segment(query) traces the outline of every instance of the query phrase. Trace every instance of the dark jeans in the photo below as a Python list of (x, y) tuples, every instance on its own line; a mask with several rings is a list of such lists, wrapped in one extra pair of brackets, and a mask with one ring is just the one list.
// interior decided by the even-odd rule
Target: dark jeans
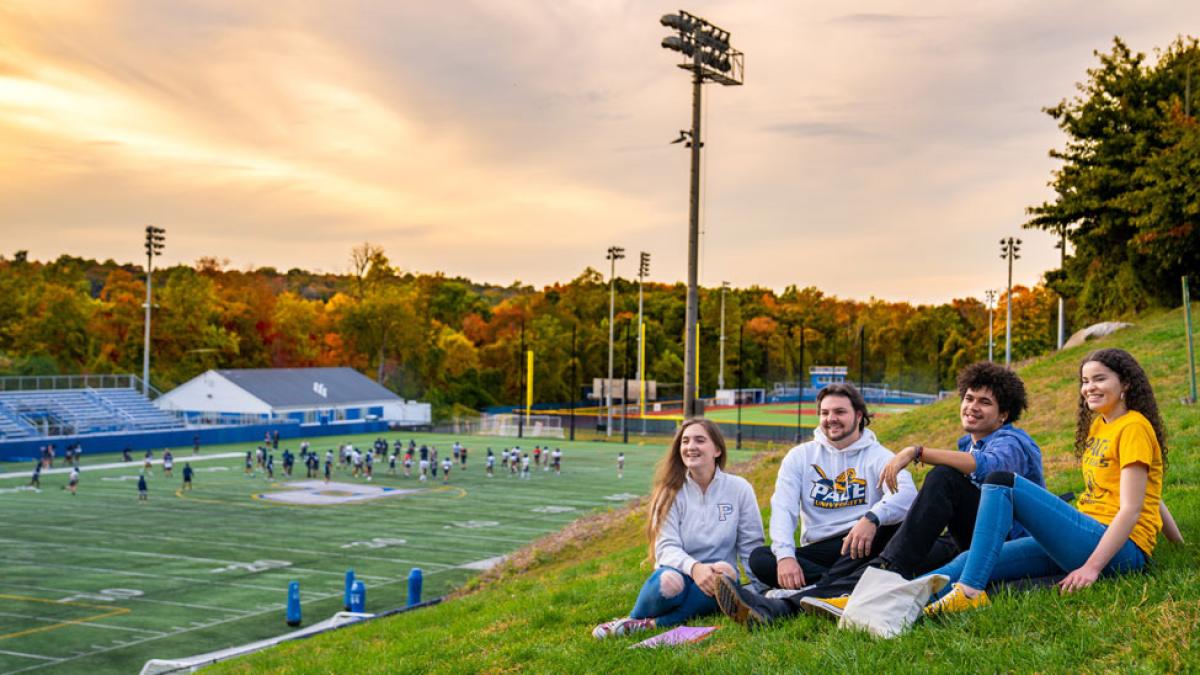
[[(868, 555), (854, 560), (848, 555), (842, 556), (841, 550), (845, 536), (837, 536), (796, 548), (796, 560), (800, 565), (807, 584), (812, 584), (818, 582), (833, 570), (840, 570), (852, 565), (864, 564), (879, 554), (898, 530), (899, 525), (880, 526), (877, 530)], [(750, 556), (750, 568), (756, 578), (762, 583), (772, 588), (779, 588), (776, 555), (765, 545), (753, 550)]]
[(904, 520), (878, 556), (856, 559), (844, 559), (833, 565), (814, 587), (785, 599), (793, 613), (799, 610), (799, 600), (807, 596), (824, 598), (851, 594), (867, 566), (884, 567), (909, 579), (925, 574), (951, 561), (961, 552), (970, 548), (981, 492), (963, 473), (949, 467), (937, 466), (929, 473)]

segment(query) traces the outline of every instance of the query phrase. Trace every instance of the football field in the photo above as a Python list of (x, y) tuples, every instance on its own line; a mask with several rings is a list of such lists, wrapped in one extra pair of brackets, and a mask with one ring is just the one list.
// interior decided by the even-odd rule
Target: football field
[[(535, 467), (528, 481), (511, 476), (496, 463), (496, 477), (485, 477), (486, 447), (501, 448), (517, 439), (458, 437), (470, 450), (467, 470), (455, 465), (446, 484), (440, 476), (422, 484), (415, 476), (389, 475), (387, 461), (376, 461), (373, 481), (351, 477), (348, 470), (335, 468), (331, 484), (309, 483), (299, 462), (292, 477), (283, 476), (280, 455), (286, 446), (297, 453), (299, 440), (283, 441), (276, 453), (275, 478), (245, 474), (243, 455), (254, 443), (205, 448), (198, 457), (188, 448), (175, 449), (174, 477), (166, 477), (157, 461), (149, 477), (149, 500), (138, 502), (136, 484), (142, 461), (120, 465), (118, 456), (85, 456), (77, 496), (65, 491), (66, 473), (43, 474), (40, 491), (28, 488), (31, 464), (0, 464), (0, 673), (131, 673), (150, 658), (180, 658), (286, 633), (285, 610), (288, 582), (300, 583), (304, 626), (326, 619), (342, 609), (344, 574), (350, 568), (366, 587), (366, 611), (378, 613), (405, 605), (409, 570), (418, 566), (424, 573), (424, 600), (439, 597), (507, 554), (589, 512), (619, 505), (647, 491), (662, 446), (552, 441), (563, 450), (562, 475)], [(388, 433), (384, 438), (433, 444), (445, 458), (455, 438), (446, 435)], [(365, 452), (375, 437), (312, 438), (312, 448), (320, 453), (348, 440)], [(195, 468), (194, 490), (181, 491), (183, 462)], [(616, 478), (616, 455), (623, 449), (627, 457), (624, 479)], [(531, 450), (537, 440), (525, 438), (521, 447)]]

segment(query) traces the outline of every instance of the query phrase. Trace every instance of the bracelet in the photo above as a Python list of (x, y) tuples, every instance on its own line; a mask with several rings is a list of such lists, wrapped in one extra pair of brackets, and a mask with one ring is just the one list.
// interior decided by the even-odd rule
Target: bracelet
[(924, 465), (922, 460), (924, 447), (919, 445), (915, 447), (916, 451), (914, 457), (914, 462)]
[(881, 525), (878, 516), (874, 513), (868, 510), (863, 517), (864, 518), (876, 526)]

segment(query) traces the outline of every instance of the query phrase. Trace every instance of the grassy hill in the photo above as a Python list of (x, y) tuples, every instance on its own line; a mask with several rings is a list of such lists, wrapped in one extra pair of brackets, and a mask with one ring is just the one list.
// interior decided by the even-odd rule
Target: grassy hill
[[(627, 650), (633, 639), (593, 640), (589, 631), (598, 622), (627, 613), (650, 567), (642, 531), (646, 521), (641, 509), (614, 510), (573, 526), (570, 534), (545, 539), (485, 579), (475, 583), (450, 603), (294, 643), (217, 667), (216, 672), (584, 672), (801, 672), (833, 669), (837, 672), (956, 671), (1188, 671), (1200, 669), (1200, 491), (1195, 450), (1200, 442), (1200, 407), (1180, 403), (1187, 390), (1186, 348), (1181, 310), (1140, 317), (1137, 326), (1091, 344), (1020, 364), (1032, 404), (1023, 425), (1043, 446), (1051, 489), (1081, 491), (1082, 483), (1072, 451), (1078, 363), (1087, 351), (1098, 346), (1119, 346), (1132, 352), (1149, 372), (1168, 428), (1169, 465), (1165, 495), (1188, 542), (1183, 547), (1160, 542), (1153, 571), (1101, 582), (1082, 592), (1064, 597), (1052, 590), (1000, 594), (988, 610), (921, 624), (897, 640), (883, 641), (840, 630), (832, 623), (806, 615), (752, 634), (721, 616), (690, 622), (722, 627), (706, 641), (679, 649)], [(896, 448), (915, 442), (948, 448), (958, 435), (957, 401), (943, 402), (881, 421), (874, 428), (886, 445)], [(765, 510), (782, 452), (773, 452), (739, 468), (754, 485)]]

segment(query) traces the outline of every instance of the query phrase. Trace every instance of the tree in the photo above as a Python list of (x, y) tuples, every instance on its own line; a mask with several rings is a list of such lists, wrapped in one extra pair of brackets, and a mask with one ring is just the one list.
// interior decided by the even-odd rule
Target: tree
[(1057, 194), (1055, 200), (1027, 209), (1032, 218), (1024, 226), (1065, 234), (1076, 249), (1066, 262), (1066, 279), (1053, 278), (1056, 288), (1078, 292), (1077, 313), (1084, 322), (1156, 305), (1176, 305), (1179, 276), (1195, 271), (1200, 249), (1193, 231), (1198, 204), (1196, 184), (1197, 158), (1194, 118), (1180, 108), (1192, 68), (1200, 63), (1200, 51), (1194, 38), (1178, 38), (1151, 66), (1117, 37), (1109, 54), (1096, 53), (1101, 65), (1087, 71), (1087, 81), (1078, 85), (1080, 95), (1046, 109), (1067, 136), (1066, 146), (1049, 154), (1063, 162), (1050, 183)]

